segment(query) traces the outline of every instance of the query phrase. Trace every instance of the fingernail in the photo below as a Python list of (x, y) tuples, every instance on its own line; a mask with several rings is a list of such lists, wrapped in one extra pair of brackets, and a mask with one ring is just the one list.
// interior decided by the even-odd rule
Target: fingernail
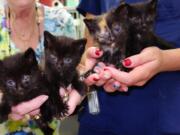
[(47, 100), (48, 98), (48, 96), (42, 96), (41, 101), (43, 102)]
[(104, 71), (106, 71), (110, 69), (104, 68)]
[(128, 87), (126, 87), (122, 89), (124, 92), (128, 92)]
[(130, 59), (125, 59), (123, 62), (124, 65), (126, 66), (130, 66), (132, 63)]
[(104, 78), (106, 79), (110, 79), (111, 75), (109, 72), (104, 72)]
[(113, 88), (116, 90), (118, 90), (120, 87), (120, 85), (118, 84), (113, 84)]
[(101, 67), (99, 63), (96, 64), (97, 67)]
[(98, 79), (100, 78), (95, 78), (94, 76), (93, 80), (96, 81), (100, 80)]
[(98, 57), (100, 54), (101, 50), (100, 49), (96, 49), (95, 53)]
[(94, 72), (99, 74), (100, 72), (96, 66), (93, 70)]
[(99, 65), (101, 64), (96, 64), (96, 65), (93, 70), (95, 73), (100, 73), (101, 66)]

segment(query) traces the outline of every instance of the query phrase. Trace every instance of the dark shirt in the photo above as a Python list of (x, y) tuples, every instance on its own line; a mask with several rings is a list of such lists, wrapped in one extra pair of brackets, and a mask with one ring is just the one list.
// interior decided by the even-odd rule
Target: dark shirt
[[(175, 135), (173, 134), (180, 135), (180, 72), (165, 72), (157, 75), (153, 78), (143, 87), (132, 88), (129, 93), (125, 94), (117, 93), (110, 94), (103, 91), (104, 90), (98, 91), (99, 96), (101, 113), (97, 115), (93, 115), (89, 114), (87, 104), (84, 110), (81, 114), (79, 118), (81, 124), (86, 125), (95, 129), (104, 131), (108, 131), (118, 135)], [(180, 0), (158, 0), (158, 10), (155, 28), (155, 32), (160, 36), (166, 40), (174, 43), (175, 47), (180, 47)], [(84, 14), (88, 12), (92, 14), (98, 15), (103, 13), (109, 9), (118, 5), (119, 0), (81, 0), (78, 10)], [(139, 0), (126, 0), (127, 3), (136, 2)]]

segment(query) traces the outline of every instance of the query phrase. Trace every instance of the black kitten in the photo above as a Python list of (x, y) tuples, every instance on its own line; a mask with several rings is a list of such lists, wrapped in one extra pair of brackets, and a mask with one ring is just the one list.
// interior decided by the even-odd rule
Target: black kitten
[(33, 49), (29, 48), (26, 52), (17, 54), (6, 58), (2, 61), (0, 61), (0, 68), (1, 66), (0, 73), (0, 89), (2, 93), (2, 100), (0, 104), (0, 122), (7, 120), (8, 116), (8, 115), (11, 111), (11, 107), (16, 105), (22, 102), (30, 100), (42, 94), (49, 95), (49, 92), (46, 86), (46, 80), (43, 76), (42, 73), (39, 68), (36, 59)]
[(168, 49), (173, 48), (168, 43), (164, 41), (153, 33), (153, 27), (156, 15), (156, 10), (157, 0), (152, 0), (145, 2), (141, 2), (133, 4), (128, 4), (124, 2), (121, 2), (120, 6), (119, 6), (115, 9), (113, 9), (105, 14), (100, 16), (97, 16), (93, 18), (85, 19), (84, 21), (90, 33), (93, 37), (96, 45), (105, 52), (104, 53), (100, 60), (101, 61), (105, 62), (107, 65), (112, 64), (116, 66), (118, 68), (123, 68), (121, 63), (119, 62), (122, 60), (127, 57), (135, 54), (140, 53), (141, 50), (149, 46), (155, 45), (161, 48), (162, 49)]
[(2, 61), (0, 61), (0, 89), (2, 93), (2, 97), (0, 105), (0, 122), (2, 122), (8, 119), (8, 115), (11, 111), (11, 107), (16, 105), (24, 101), (27, 101), (38, 96), (39, 95), (44, 94), (48, 95), (48, 90), (45, 86), (46, 83), (38, 66), (33, 49), (29, 48), (26, 52), (17, 54), (6, 58)]
[[(11, 111), (11, 107), (25, 101), (28, 101), (40, 95), (47, 95), (49, 96), (51, 92), (49, 88), (50, 87), (48, 82), (44, 74), (40, 69), (38, 65), (38, 63), (35, 56), (35, 52), (31, 48), (26, 51), (26, 52), (17, 54), (6, 58), (2, 61), (0, 61), (0, 89), (2, 93), (2, 100), (0, 104), (0, 122), (7, 120), (8, 116), (8, 115)], [(53, 129), (49, 127), (49, 123), (52, 119), (49, 118), (49, 115), (51, 115), (51, 110), (48, 108), (53, 104), (48, 100), (41, 106), (40, 110), (42, 117), (39, 117), (41, 118), (35, 120), (40, 128), (44, 134), (45, 135), (50, 135), (53, 133)]]
[(50, 85), (51, 92), (49, 98), (49, 99), (51, 103), (50, 110), (52, 110), (52, 115), (58, 118), (63, 117), (67, 114), (68, 107), (67, 105), (59, 95), (59, 88), (62, 87), (66, 89), (69, 85), (70, 86), (75, 89), (83, 96), (86, 92), (86, 85), (82, 82), (79, 79), (79, 74), (76, 68), (80, 62), (82, 55), (83, 54), (85, 49), (86, 39), (84, 39), (74, 40), (74, 39), (62, 36), (55, 36), (50, 33), (46, 31), (44, 32), (45, 42), (44, 40), (45, 51), (45, 74), (47, 77), (48, 81)]

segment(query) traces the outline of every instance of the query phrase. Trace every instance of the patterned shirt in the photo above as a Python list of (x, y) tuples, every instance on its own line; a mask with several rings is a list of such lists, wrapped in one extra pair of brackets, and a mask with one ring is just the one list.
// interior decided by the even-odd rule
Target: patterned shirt
[[(44, 10), (44, 29), (56, 35), (61, 35), (68, 36), (74, 38), (76, 37), (76, 32), (75, 28), (74, 21), (71, 15), (63, 8), (48, 7), (43, 5), (39, 3), (37, 3), (37, 7), (43, 6)], [(16, 53), (21, 51), (20, 49), (16, 47), (16, 46), (10, 38), (9, 35), (9, 29), (5, 26), (6, 18), (4, 10), (5, 5), (0, 2), (0, 59), (2, 59), (7, 56), (12, 55)], [(38, 135), (42, 135), (42, 134), (35, 124), (34, 121), (17, 121), (15, 122), (10, 120), (2, 124), (0, 124), (0, 134), (3, 135), (29, 135), (28, 133), (32, 132), (34, 134)], [(44, 37), (42, 36), (40, 41), (36, 49), (35, 50), (37, 60), (41, 60), (40, 59), (44, 51), (44, 44), (43, 46)], [(57, 128), (57, 124), (60, 122), (55, 120), (51, 123), (51, 128), (52, 126), (55, 130)], [(54, 131), (58, 133), (58, 130)], [(53, 133), (57, 135), (59, 134), (57, 133)]]

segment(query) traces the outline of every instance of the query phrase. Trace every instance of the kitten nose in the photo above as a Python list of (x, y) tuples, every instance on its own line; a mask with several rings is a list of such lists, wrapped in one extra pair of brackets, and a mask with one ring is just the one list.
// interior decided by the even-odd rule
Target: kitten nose
[(144, 23), (141, 25), (144, 27), (146, 27), (146, 24)]
[(23, 93), (24, 90), (22, 86), (19, 86), (17, 90), (17, 91), (19, 95), (23, 95), (24, 91)]
[(23, 80), (23, 86), (25, 87), (29, 85), (29, 81), (27, 80)]
[(61, 64), (58, 64), (57, 67), (58, 70), (61, 70), (61, 66), (62, 68)]
[(114, 36), (111, 36), (111, 41), (114, 41), (115, 40)]

